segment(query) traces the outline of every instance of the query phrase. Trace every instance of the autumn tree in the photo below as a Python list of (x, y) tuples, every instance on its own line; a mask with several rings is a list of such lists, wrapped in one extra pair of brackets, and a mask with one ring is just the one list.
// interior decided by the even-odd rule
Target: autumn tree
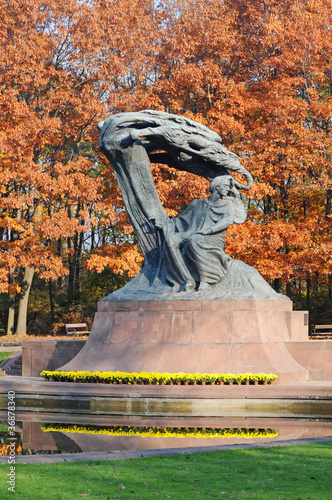
[[(70, 0), (65, 2), (52, 0), (40, 1), (7, 0), (0, 3), (1, 57), (0, 89), (1, 119), (0, 132), (1, 164), (0, 183), (1, 187), (0, 210), (0, 292), (9, 292), (11, 301), (8, 318), (8, 333), (14, 332), (14, 310), (12, 304), (15, 294), (19, 294), (19, 309), (16, 334), (25, 335), (27, 302), (33, 277), (36, 273), (49, 283), (51, 298), (53, 281), (64, 275), (68, 276), (68, 300), (79, 285), (79, 278), (86, 237), (91, 240), (95, 228), (112, 224), (126, 225), (116, 188), (107, 191), (103, 183), (114, 183), (111, 172), (102, 172), (99, 161), (96, 123), (111, 111), (117, 111), (135, 99), (133, 90), (138, 73), (142, 47), (134, 47), (135, 30), (130, 31), (134, 22), (137, 31), (144, 28), (135, 17), (136, 8), (141, 8), (141, 21), (147, 14), (146, 2), (95, 2)], [(120, 238), (111, 253), (117, 260), (119, 270), (135, 268), (138, 258), (134, 248)], [(124, 10), (130, 14), (127, 19), (123, 17)], [(120, 254), (124, 243), (126, 252)]]

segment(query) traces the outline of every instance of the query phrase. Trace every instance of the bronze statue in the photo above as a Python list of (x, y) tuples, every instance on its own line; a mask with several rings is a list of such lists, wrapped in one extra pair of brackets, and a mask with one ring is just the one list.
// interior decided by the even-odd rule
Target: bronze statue
[[(264, 280), (256, 270), (239, 261), (233, 259), (224, 252), (226, 230), (230, 225), (244, 223), (246, 216), (244, 206), (237, 189), (248, 190), (252, 184), (252, 176), (240, 163), (239, 158), (222, 146), (220, 136), (204, 126), (186, 118), (157, 111), (147, 110), (134, 113), (121, 113), (110, 117), (100, 124), (100, 147), (112, 165), (129, 215), (145, 259), (145, 264), (141, 272), (122, 289), (115, 292), (103, 300), (167, 300), (186, 300), (222, 298), (258, 298), (262, 299), (281, 298)], [(150, 162), (163, 163), (180, 170), (188, 171), (210, 180), (210, 196), (201, 200), (193, 200), (183, 213), (173, 219), (169, 218), (160, 201), (152, 178)], [(240, 183), (230, 173), (235, 171), (245, 177), (247, 183)]]

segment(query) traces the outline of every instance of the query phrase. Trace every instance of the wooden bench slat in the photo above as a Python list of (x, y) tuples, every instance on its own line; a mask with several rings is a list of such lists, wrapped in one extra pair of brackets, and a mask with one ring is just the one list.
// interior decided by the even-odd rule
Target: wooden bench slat
[(87, 327), (87, 324), (85, 323), (77, 323), (75, 324), (67, 324), (64, 326), (69, 327)]
[(73, 336), (79, 335), (83, 335), (88, 334), (91, 332), (89, 331), (69, 331), (67, 332), (67, 336), (70, 335), (75, 335)]
[[(90, 329), (89, 331), (86, 323), (75, 323), (73, 324), (65, 324), (65, 327), (67, 335), (72, 335), (76, 336), (77, 335), (83, 335), (88, 334), (90, 333)], [(82, 329), (83, 327), (83, 331)]]

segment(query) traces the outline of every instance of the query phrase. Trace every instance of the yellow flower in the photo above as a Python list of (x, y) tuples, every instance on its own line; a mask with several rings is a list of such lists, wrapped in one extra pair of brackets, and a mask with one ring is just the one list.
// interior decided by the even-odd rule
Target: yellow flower
[(216, 382), (223, 382), (227, 383), (233, 381), (266, 381), (270, 382), (277, 379), (277, 375), (271, 373), (269, 374), (261, 373), (257, 374), (249, 373), (238, 374), (228, 373), (186, 373), (182, 372), (172, 373), (162, 372), (164, 373), (152, 372), (102, 372), (96, 371), (92, 372), (86, 371), (51, 371), (43, 370), (40, 375), (46, 378), (63, 379), (67, 379), (75, 382), (79, 380), (86, 381), (91, 381), (95, 380), (102, 381), (108, 381), (112, 383), (118, 382), (131, 384), (134, 382), (159, 383), (181, 382), (185, 381), (190, 383), (206, 381), (207, 383)]
[(53, 424), (45, 424), (40, 428), (45, 432), (55, 431), (62, 432), (82, 433), (93, 434), (103, 434), (117, 436), (164, 437), (176, 437), (180, 438), (189, 437), (201, 437), (205, 438), (222, 437), (229, 438), (234, 437), (253, 438), (262, 438), (266, 437), (271, 438), (279, 435), (275, 430), (271, 429), (262, 430), (244, 429), (177, 429), (161, 427), (149, 428), (140, 428), (134, 429), (130, 427), (106, 427), (80, 426), (72, 424), (67, 425)]

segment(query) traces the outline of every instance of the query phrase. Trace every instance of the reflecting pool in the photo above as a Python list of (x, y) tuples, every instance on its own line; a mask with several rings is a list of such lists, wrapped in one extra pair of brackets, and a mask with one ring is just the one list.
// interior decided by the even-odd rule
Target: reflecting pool
[[(144, 417), (66, 414), (26, 413), (17, 414), (15, 441), (15, 453), (18, 455), (96, 452), (106, 452), (136, 450), (159, 450), (189, 448), (212, 447), (228, 444), (259, 443), (263, 444), (281, 441), (332, 436), (332, 419), (257, 418), (185, 417)], [(0, 413), (0, 455), (5, 457), (8, 453), (9, 438), (5, 413)]]

